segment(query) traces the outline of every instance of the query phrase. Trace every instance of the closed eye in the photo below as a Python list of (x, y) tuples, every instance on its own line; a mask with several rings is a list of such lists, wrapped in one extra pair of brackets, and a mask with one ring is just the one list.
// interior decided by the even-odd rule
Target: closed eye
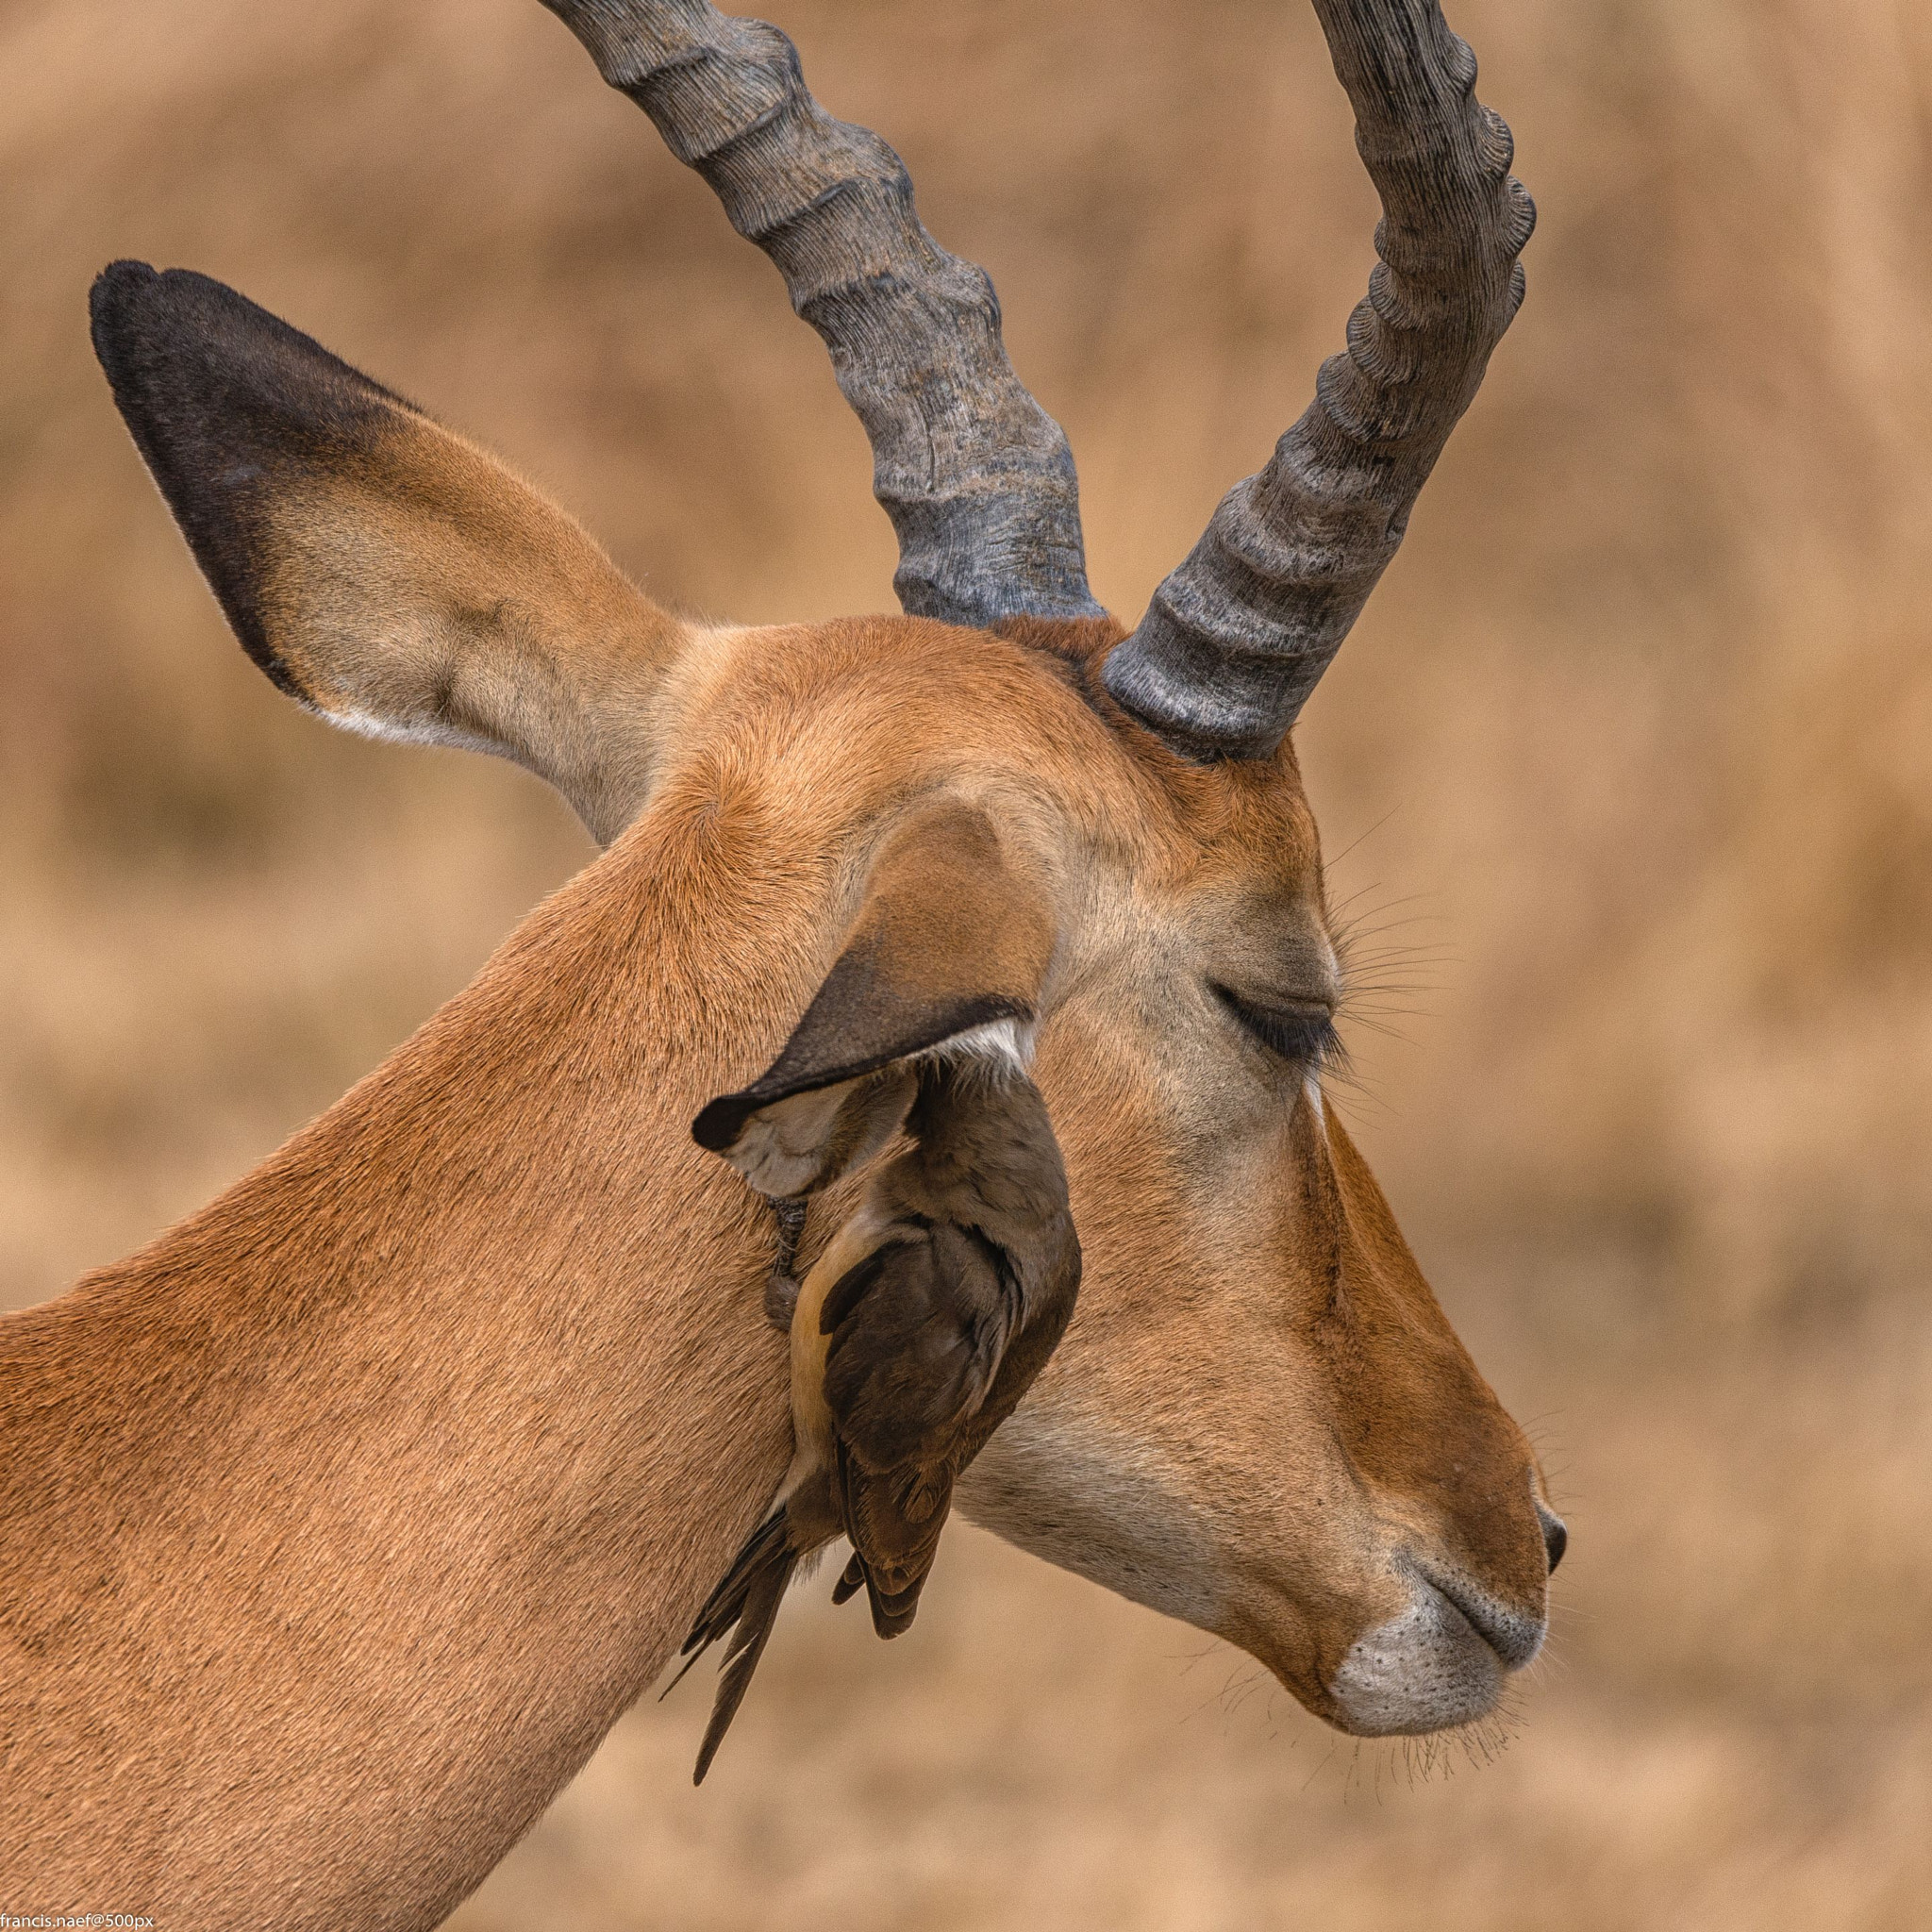
[(1340, 1043), (1331, 1009), (1322, 1005), (1263, 1006), (1239, 996), (1224, 986), (1214, 984), (1212, 990), (1246, 1033), (1279, 1057), (1315, 1070), (1339, 1050)]

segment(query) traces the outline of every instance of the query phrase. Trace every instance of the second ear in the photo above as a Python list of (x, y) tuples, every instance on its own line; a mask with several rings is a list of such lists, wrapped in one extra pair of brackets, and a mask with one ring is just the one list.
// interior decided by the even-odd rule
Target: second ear
[(887, 838), (871, 869), (861, 904), (835, 961), (778, 1057), (757, 1081), (707, 1106), (692, 1124), (698, 1143), (725, 1157), (761, 1191), (778, 1199), (821, 1188), (878, 1150), (901, 1125), (915, 1095), (917, 1060), (937, 1052), (1007, 1052), (1017, 1066), (1026, 1028), (1035, 1021), (1056, 938), (1056, 920), (1045, 885), (1024, 855), (1010, 848), (985, 810), (946, 800), (922, 804)]

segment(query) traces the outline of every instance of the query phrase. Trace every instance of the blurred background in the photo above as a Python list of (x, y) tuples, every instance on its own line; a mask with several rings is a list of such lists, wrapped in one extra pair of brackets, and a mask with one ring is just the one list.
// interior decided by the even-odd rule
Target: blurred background
[[(1340, 1095), (1453, 1320), (1543, 1452), (1573, 1534), (1549, 1644), (1502, 1733), (1424, 1748), (1337, 1740), (1230, 1651), (961, 1529), (905, 1642), (801, 1596), (708, 1788), (687, 1783), (708, 1689), (641, 1707), (456, 1923), (469, 1932), (572, 1928), (1195, 1927), (1893, 1927), (1924, 1924), (1932, 1881), (1932, 14), (1916, 0), (1456, 0), (1541, 210), (1526, 306), (1421, 506), (1404, 551), (1297, 733), (1335, 872), (1376, 986), (1348, 1029), (1358, 1078)], [(508, 458), (575, 509), (659, 597), (746, 621), (889, 608), (892, 551), (860, 433), (774, 273), (536, 2), (4, 0), (0, 31), (0, 1306), (31, 1303), (205, 1200), (399, 1042), (591, 849), (561, 806), (512, 768), (337, 737), (278, 698), (231, 641), (122, 430), (85, 341), (88, 281), (122, 254), (217, 274)], [(1074, 441), (1098, 593), (1128, 616), (1301, 407), (1369, 272), (1374, 208), (1311, 13), (1295, 0), (785, 0), (814, 91), (906, 154), (934, 233), (994, 272), (1018, 367)]]

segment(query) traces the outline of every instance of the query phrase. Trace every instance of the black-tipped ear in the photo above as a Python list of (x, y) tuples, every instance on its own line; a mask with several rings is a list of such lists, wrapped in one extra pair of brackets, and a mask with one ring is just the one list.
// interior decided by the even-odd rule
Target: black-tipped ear
[(641, 597), (583, 530), (498, 462), (229, 288), (200, 275), (124, 261), (105, 270), (92, 291), (93, 342), (129, 431), (249, 657), (281, 688), (324, 715), (360, 732), (486, 750), (513, 758), (558, 786), (599, 840), (609, 840), (640, 808), (657, 767), (661, 675), (684, 644), (683, 628)]
[(907, 1062), (933, 1049), (979, 1039), (986, 1050), (1018, 1058), (1018, 1034), (1034, 1020), (1055, 941), (1055, 921), (1045, 886), (1020, 856), (1006, 849), (985, 813), (950, 804), (923, 809), (889, 839), (874, 867), (859, 914), (837, 959), (778, 1057), (758, 1081), (709, 1103), (692, 1123), (694, 1140), (733, 1162), (759, 1191), (779, 1198), (810, 1192), (876, 1151), (903, 1121), (917, 1086)]
[(270, 496), (299, 464), (355, 462), (373, 454), (381, 424), (397, 409), (420, 415), (409, 404), (225, 284), (188, 270), (158, 272), (146, 263), (122, 259), (100, 273), (90, 292), (92, 340), (125, 423), (237, 636), (258, 667), (291, 696), (311, 696), (272, 641), (262, 607), (272, 547), (266, 509)]
[(842, 954), (774, 1065), (750, 1087), (710, 1101), (693, 1121), (692, 1135), (699, 1145), (720, 1154), (731, 1148), (753, 1115), (777, 1102), (806, 1096), (875, 1074), (894, 1063), (1002, 1021), (1026, 1024), (1036, 1016), (1029, 1001), (998, 993), (950, 1000), (909, 997), (879, 968), (876, 947), (861, 941)]

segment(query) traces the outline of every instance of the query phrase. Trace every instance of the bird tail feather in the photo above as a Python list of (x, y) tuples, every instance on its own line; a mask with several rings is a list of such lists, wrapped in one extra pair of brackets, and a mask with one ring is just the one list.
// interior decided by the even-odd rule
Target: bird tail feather
[(791, 1544), (786, 1511), (781, 1507), (758, 1525), (706, 1603), (680, 1650), (687, 1661), (664, 1694), (676, 1685), (712, 1643), (728, 1640), (713, 1707), (700, 1748), (693, 1775), (693, 1784), (701, 1784), (742, 1700), (768, 1641), (784, 1596), (801, 1556)]
[(861, 1557), (855, 1553), (835, 1587), (832, 1599), (834, 1605), (842, 1605), (862, 1589), (866, 1591), (876, 1634), (884, 1640), (902, 1634), (913, 1623), (925, 1574), (915, 1575), (908, 1587), (895, 1593), (884, 1591)]

